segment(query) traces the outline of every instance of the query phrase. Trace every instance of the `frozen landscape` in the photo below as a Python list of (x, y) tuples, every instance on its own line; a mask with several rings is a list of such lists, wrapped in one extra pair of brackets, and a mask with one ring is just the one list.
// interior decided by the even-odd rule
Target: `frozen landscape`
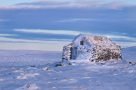
[(0, 0), (0, 90), (136, 90), (136, 0)]
[(136, 51), (136, 47), (129, 47), (131, 48), (127, 48), (123, 49), (123, 62), (115, 63), (109, 62), (105, 64), (100, 64), (90, 63), (88, 60), (72, 61), (72, 65), (67, 65), (56, 67), (55, 66), (55, 62), (57, 62), (61, 61), (61, 52), (41, 51), (36, 51), (6, 50), (1, 50), (0, 53), (0, 90), (136, 90), (136, 85), (135, 87), (136, 81), (136, 54), (135, 56)]

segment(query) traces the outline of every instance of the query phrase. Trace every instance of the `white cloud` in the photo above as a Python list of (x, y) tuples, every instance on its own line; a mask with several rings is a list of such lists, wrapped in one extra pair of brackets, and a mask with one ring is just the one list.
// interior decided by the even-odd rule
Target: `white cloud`
[[(76, 36), (80, 34), (91, 34), (91, 33), (87, 32), (83, 32), (71, 30), (50, 30), (44, 29), (46, 30), (38, 29), (15, 29), (16, 32), (29, 33), (42, 34), (46, 34), (61, 35), (65, 35)], [(136, 41), (136, 38), (135, 37), (131, 37), (124, 35), (118, 35), (106, 34), (100, 34), (107, 37), (109, 37), (107, 38), (122, 40)], [(95, 35), (101, 35), (99, 34), (95, 33), (93, 33)]]
[(0, 37), (4, 37), (11, 36), (18, 36), (14, 34), (0, 34)]
[(67, 41), (69, 42), (71, 40), (67, 39), (55, 39), (41, 40), (36, 40), (26, 39), (22, 39), (12, 38), (4, 37), (0, 37), (0, 42), (12, 42), (10, 43), (14, 42), (12, 43), (16, 42), (20, 42), (23, 43), (21, 42), (28, 43), (41, 43), (50, 42), (51, 41), (56, 42), (61, 41), (59, 42), (64, 41), (68, 42)]
[[(94, 18), (70, 18), (70, 19), (63, 19), (63, 20), (59, 20), (57, 22), (61, 22), (64, 23), (64, 22), (95, 21), (99, 19), (94, 19)], [(99, 20), (100, 20), (100, 19)]]
[[(64, 45), (66, 45), (70, 43), (71, 42), (66, 40), (64, 41), (59, 41), (61, 40), (57, 41), (59, 40), (52, 41), (48, 41), (44, 40), (46, 41), (39, 40), (35, 40), (21, 39), (8, 38), (4, 37), (0, 37), (0, 50), (37, 50), (52, 51), (62, 51)], [(122, 46), (123, 47), (127, 47), (136, 46), (136, 42), (115, 42), (118, 44)]]
[[(38, 50), (53, 51), (62, 51), (63, 46), (68, 44), (69, 42), (70, 44), (70, 40), (68, 39), (69, 40), (65, 39), (56, 39), (40, 40), (33, 40), (25, 39), (9, 38), (4, 36), (11, 36), (7, 34), (8, 35), (1, 35), (0, 38), (0, 49), (5, 50)], [(123, 42), (121, 41), (116, 43), (122, 46), (123, 47), (127, 47), (136, 46), (136, 39), (131, 37), (126, 36), (112, 35), (103, 35), (113, 39), (115, 38), (118, 39), (131, 40), (127, 42)], [(100, 34), (96, 34), (94, 35), (98, 35)], [(75, 32), (74, 30), (73, 32)], [(55, 34), (54, 32), (53, 34)], [(69, 34), (70, 36), (70, 33)]]
[(67, 30), (50, 30), (44, 29), (46, 30), (38, 29), (16, 29), (13, 31), (25, 33), (29, 33), (42, 34), (47, 34), (60, 35), (68, 35), (75, 36), (80, 34), (82, 32), (77, 31)]
[(102, 0), (104, 1), (100, 0), (35, 0), (35, 2), (26, 3), (22, 3), (10, 6), (4, 6), (2, 7), (1, 5), (0, 9), (25, 9), (23, 8), (27, 9), (31, 8), (32, 9), (49, 8), (106, 8), (115, 9), (119, 9), (125, 6), (129, 6), (127, 5), (123, 2), (121, 1), (123, 0), (113, 0), (107, 1), (109, 0)]
[(123, 48), (136, 46), (136, 42), (123, 42), (119, 41), (121, 42), (115, 42), (118, 44)]
[(54, 41), (47, 41), (35, 40), (21, 39), (8, 38), (4, 37), (0, 37), (0, 50), (38, 50), (53, 51), (61, 51), (64, 45), (68, 44), (70, 42), (68, 41), (56, 41), (58, 40)]
[[(68, 44), (72, 40), (66, 39), (56, 39), (40, 40), (35, 40), (25, 39), (9, 38), (5, 36), (13, 36), (13, 34), (0, 34), (0, 49), (9, 50), (37, 50), (54, 51), (62, 51), (63, 46)], [(36, 30), (30, 29), (31, 30), (27, 29), (15, 29), (16, 32), (28, 33), (45, 34), (52, 34), (56, 35), (54, 34), (61, 35), (71, 35), (75, 36), (81, 33), (82, 34), (89, 34), (91, 33), (83, 32), (76, 31), (62, 30), (58, 30), (60, 31), (54, 30), (42, 30), (40, 29)], [(129, 40), (124, 42), (122, 41), (116, 42), (123, 47), (127, 47), (136, 46), (136, 38), (123, 35), (114, 35), (106, 34), (102, 36), (106, 36), (113, 39), (120, 40)], [(93, 34), (96, 35), (101, 35), (99, 34)]]
[(136, 38), (127, 36), (119, 35), (104, 35), (106, 36), (113, 39), (125, 40), (134, 41), (136, 42)]
[(56, 21), (57, 22), (61, 23), (65, 23), (78, 22), (82, 22), (93, 21), (97, 21), (101, 22), (99, 21), (106, 22), (120, 22), (124, 21), (125, 22), (132, 21), (136, 21), (136, 19), (129, 18), (117, 19), (110, 18), (110, 21), (109, 19), (99, 18), (66, 18), (68, 19), (64, 19)]

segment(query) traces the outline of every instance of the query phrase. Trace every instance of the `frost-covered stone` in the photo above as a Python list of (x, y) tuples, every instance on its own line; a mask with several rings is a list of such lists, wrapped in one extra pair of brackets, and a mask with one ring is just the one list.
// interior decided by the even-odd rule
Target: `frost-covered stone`
[(80, 34), (82, 35), (78, 35), (70, 44), (63, 47), (63, 51), (62, 58), (63, 62), (65, 60), (82, 59), (89, 60), (93, 62), (105, 61), (109, 60), (113, 60), (113, 59), (117, 60), (121, 60), (122, 58), (121, 51), (121, 47), (115, 43), (113, 42), (108, 38), (103, 36), (98, 36), (88, 35)]

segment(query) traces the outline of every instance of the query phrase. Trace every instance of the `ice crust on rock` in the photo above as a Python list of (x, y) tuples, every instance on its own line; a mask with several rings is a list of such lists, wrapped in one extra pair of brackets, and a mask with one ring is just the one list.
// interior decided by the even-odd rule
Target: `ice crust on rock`
[(77, 36), (70, 44), (63, 47), (63, 52), (62, 57), (63, 61), (66, 60), (71, 60), (76, 59), (74, 60), (80, 59), (85, 60), (89, 60), (93, 62), (107, 61), (110, 60), (121, 60), (122, 57), (121, 52), (121, 47), (115, 43), (110, 39), (106, 37), (102, 36), (97, 36), (91, 35), (81, 34)]

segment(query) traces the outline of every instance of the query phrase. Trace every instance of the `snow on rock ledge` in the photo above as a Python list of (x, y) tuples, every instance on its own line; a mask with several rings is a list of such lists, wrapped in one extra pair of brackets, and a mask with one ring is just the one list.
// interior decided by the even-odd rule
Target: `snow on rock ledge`
[(121, 51), (121, 47), (115, 43), (110, 40), (109, 38), (101, 36), (97, 36), (89, 35), (81, 34), (77, 36), (70, 44), (63, 47), (62, 61), (77, 60), (77, 59), (80, 60), (89, 60), (92, 62), (109, 61), (107, 60), (121, 60), (122, 58)]

